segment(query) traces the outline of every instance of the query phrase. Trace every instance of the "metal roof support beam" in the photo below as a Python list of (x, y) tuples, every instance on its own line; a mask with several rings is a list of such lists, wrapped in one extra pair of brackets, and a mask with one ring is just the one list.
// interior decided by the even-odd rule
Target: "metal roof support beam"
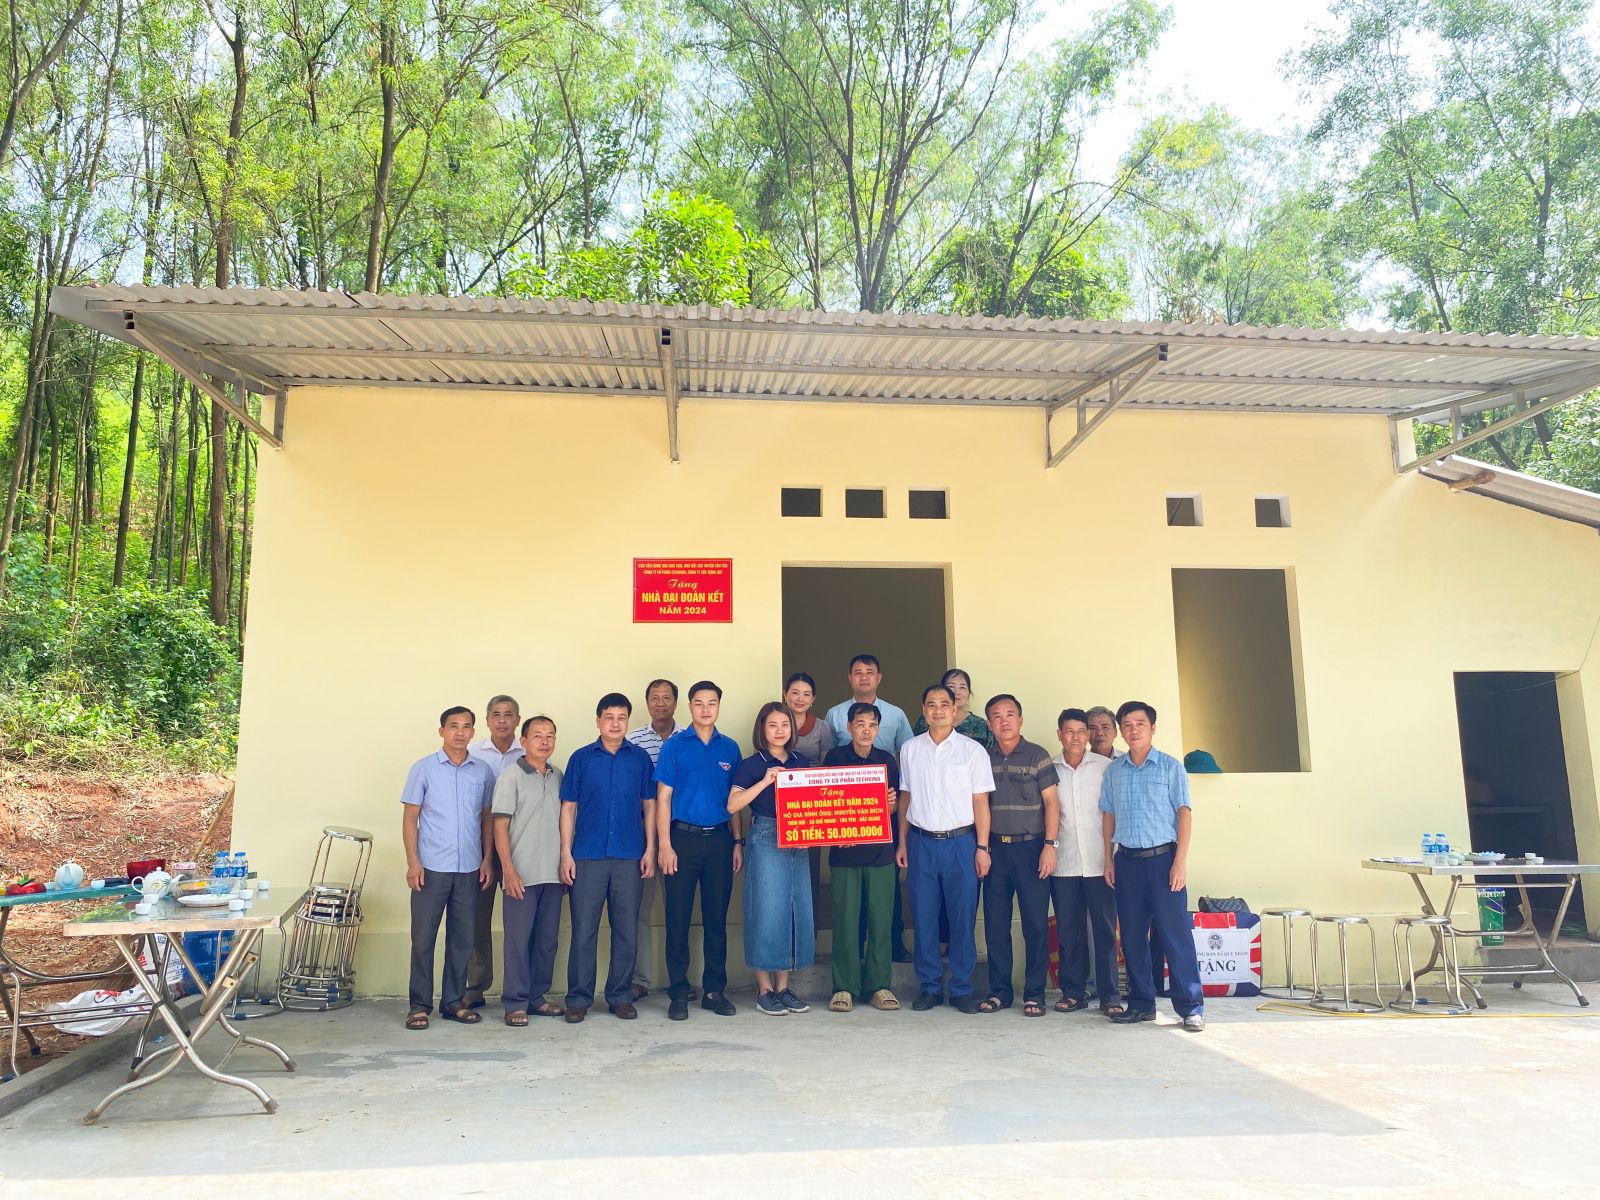
[[(1591, 390), (1591, 385), (1587, 384), (1546, 398), (1525, 408), (1519, 407), (1510, 415), (1468, 435), (1455, 437), (1446, 445), (1405, 462), (1396, 461), (1395, 472), (1401, 474), (1440, 462), (1468, 447), (1515, 426), (1535, 416), (1555, 408), (1576, 396)], [(1395, 422), (1403, 418), (1393, 418)]]
[(1508, 398), (1515, 404), (1530, 396), (1546, 396), (1570, 388), (1582, 390), (1600, 385), (1600, 372), (1591, 367), (1580, 370), (1570, 371), (1518, 383), (1498, 386), (1488, 390), (1459, 393), (1450, 398), (1436, 400), (1396, 411), (1395, 418), (1421, 419), (1464, 410), (1480, 411)]
[[(1103, 381), (1075, 389), (1073, 394), (1053, 402), (1045, 408), (1046, 468), (1051, 469), (1057, 466), (1100, 427), (1111, 414), (1132, 398), (1139, 385), (1168, 358), (1168, 347), (1164, 343), (1145, 352), (1125, 363)], [(1077, 402), (1079, 427), (1072, 438), (1058, 450), (1052, 450), (1051, 419), (1064, 404)], [(1101, 385), (1108, 387), (1108, 402), (1089, 420), (1085, 421), (1087, 399), (1091, 392)]]
[(662, 388), (666, 402), (670, 461), (675, 464), (681, 462), (678, 421), (679, 397), (677, 374), (674, 363), (671, 328), (661, 327), (659, 334), (660, 367), (662, 375)]
[[(130, 313), (126, 325), (126, 331), (131, 339), (199, 389), (274, 449), (283, 449), (281, 415), (275, 419), (276, 431), (270, 430), (253, 416), (245, 405), (246, 385), (243, 376), (223, 368), (208, 372), (208, 365), (202, 357), (172, 345), (160, 336), (148, 333), (137, 327)], [(232, 377), (238, 389), (238, 401), (231, 397), (207, 377), (208, 373)]]

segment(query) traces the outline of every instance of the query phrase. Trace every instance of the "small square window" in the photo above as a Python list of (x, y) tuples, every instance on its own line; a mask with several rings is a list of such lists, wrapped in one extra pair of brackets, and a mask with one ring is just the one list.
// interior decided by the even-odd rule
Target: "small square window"
[(821, 517), (822, 488), (792, 488), (786, 487), (781, 489), (781, 515), (785, 517)]
[(930, 490), (912, 489), (909, 493), (909, 518), (914, 519), (933, 519), (940, 520), (948, 518), (948, 492), (942, 489)]
[(1203, 524), (1201, 501), (1201, 496), (1197, 494), (1171, 494), (1166, 497), (1167, 525), (1177, 527), (1197, 527)]
[(1261, 528), (1290, 528), (1290, 521), (1288, 500), (1286, 496), (1255, 496), (1255, 524)]
[(885, 514), (885, 492), (881, 489), (845, 489), (845, 514), (847, 518), (883, 518)]

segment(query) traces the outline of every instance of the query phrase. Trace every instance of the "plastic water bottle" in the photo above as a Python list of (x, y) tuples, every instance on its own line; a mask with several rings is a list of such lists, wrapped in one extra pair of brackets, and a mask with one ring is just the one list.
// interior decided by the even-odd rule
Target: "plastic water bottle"
[(1435, 844), (1435, 835), (1431, 833), (1423, 833), (1421, 840), (1421, 859), (1424, 864), (1431, 865), (1436, 861)]
[(233, 854), (230, 873), (235, 880), (243, 882), (248, 876), (248, 862), (246, 852), (241, 850)]
[(1450, 845), (1447, 835), (1443, 833), (1435, 833), (1435, 852), (1437, 865), (1447, 865), (1447, 857), (1450, 852)]

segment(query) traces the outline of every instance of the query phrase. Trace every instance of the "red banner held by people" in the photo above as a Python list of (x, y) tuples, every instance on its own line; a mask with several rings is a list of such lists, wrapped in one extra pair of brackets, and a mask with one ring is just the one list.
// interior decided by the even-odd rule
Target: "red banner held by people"
[(777, 846), (782, 849), (881, 843), (891, 841), (887, 771), (881, 764), (861, 767), (815, 768), (784, 771), (779, 774), (776, 785)]
[(634, 558), (633, 563), (633, 622), (638, 623), (730, 623), (732, 619), (732, 560), (728, 558)]

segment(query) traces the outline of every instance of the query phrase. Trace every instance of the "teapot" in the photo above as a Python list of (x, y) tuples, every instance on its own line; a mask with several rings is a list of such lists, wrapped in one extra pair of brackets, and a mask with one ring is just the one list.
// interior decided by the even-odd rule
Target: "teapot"
[(79, 888), (83, 885), (85, 878), (85, 870), (74, 861), (69, 859), (58, 868), (55, 873), (55, 881), (62, 890), (74, 890)]
[(145, 900), (153, 902), (162, 899), (171, 889), (174, 880), (165, 870), (156, 869), (141, 877), (129, 880)]

